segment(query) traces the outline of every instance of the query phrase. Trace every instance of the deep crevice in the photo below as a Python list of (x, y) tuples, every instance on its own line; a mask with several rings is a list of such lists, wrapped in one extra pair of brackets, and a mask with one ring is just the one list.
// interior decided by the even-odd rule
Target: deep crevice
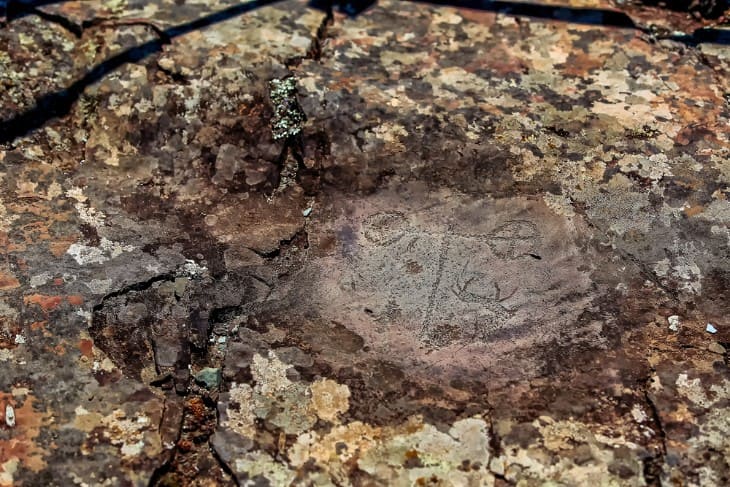
[(137, 292), (150, 289), (155, 283), (162, 282), (172, 282), (177, 276), (175, 272), (170, 272), (157, 275), (147, 280), (131, 284), (103, 296), (99, 302), (93, 307), (92, 311), (95, 312), (101, 311), (104, 305), (107, 300), (133, 292)]
[[(309, 247), (308, 235), (305, 229), (301, 228), (294, 233), (291, 237), (280, 240), (277, 248), (270, 251), (263, 251), (250, 247), (245, 247), (246, 249), (267, 260), (272, 260), (280, 256), (283, 250), (295, 243), (298, 240), (303, 240), (305, 249)], [(272, 285), (264, 281), (260, 281), (268, 286)]]
[(159, 485), (161, 485), (161, 481), (164, 476), (170, 472), (171, 468), (172, 461), (174, 457), (177, 452), (177, 446), (175, 446), (169, 460), (168, 460), (159, 466), (154, 470), (152, 475), (148, 483), (148, 487), (153, 487)]
[[(649, 393), (649, 383), (651, 380), (651, 375), (644, 383), (644, 395), (646, 403), (650, 409), (652, 420), (658, 430), (661, 450), (656, 454), (646, 458), (643, 462), (643, 474), (648, 485), (656, 486), (661, 485), (661, 476), (667, 452), (666, 441), (666, 433), (657, 407)], [(656, 372), (652, 368), (651, 373)]]
[(85, 20), (79, 24), (62, 15), (47, 12), (34, 6), (21, 3), (8, 2), (7, 22), (26, 15), (34, 15), (48, 22), (59, 26), (71, 34), (78, 39), (82, 38), (86, 31), (93, 28), (106, 26), (114, 28), (124, 26), (143, 26), (153, 31), (162, 42), (166, 43), (170, 43), (170, 38), (163, 28), (148, 19), (134, 18), (129, 19), (109, 17), (95, 17), (89, 20)]
[(230, 478), (236, 487), (240, 487), (240, 482), (230, 466), (221, 458), (216, 449), (211, 446), (209, 441), (208, 446), (211, 452), (212, 457), (217, 461), (222, 471), (226, 473)]
[(34, 15), (50, 23), (56, 24), (77, 38), (81, 38), (83, 34), (83, 27), (73, 22), (64, 16), (50, 13), (29, 5), (21, 4), (17, 4), (14, 2), (8, 2), (7, 22), (9, 23), (16, 18), (27, 15)]
[[(175, 438), (175, 445), (171, 451), (167, 460), (160, 465), (154, 470), (149, 482), (147, 486), (151, 487), (160, 484), (160, 480), (166, 473), (170, 471), (171, 464), (177, 453), (177, 441), (179, 440), (182, 433), (183, 422), (182, 424), (182, 417), (179, 426), (178, 424), (177, 434)], [(158, 426), (158, 435), (161, 431), (165, 418), (165, 414), (168, 409), (168, 398), (165, 396), (163, 407), (163, 414), (161, 415), (160, 422)]]
[(334, 18), (331, 5), (326, 11), (326, 14), (318, 27), (316, 32), (312, 39), (310, 46), (307, 51), (306, 58), (317, 61), (321, 60), (324, 44), (328, 34), (329, 28), (334, 22)]

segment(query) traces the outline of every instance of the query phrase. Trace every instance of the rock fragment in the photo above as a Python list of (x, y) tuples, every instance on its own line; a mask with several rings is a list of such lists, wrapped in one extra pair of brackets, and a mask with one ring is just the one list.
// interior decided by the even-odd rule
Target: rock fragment
[(16, 423), (15, 411), (14, 410), (13, 406), (9, 404), (7, 404), (5, 408), (5, 422), (7, 426), (11, 428), (15, 427)]
[(207, 367), (195, 374), (195, 379), (197, 383), (211, 390), (219, 388), (221, 377), (220, 369)]
[(679, 316), (675, 315), (672, 315), (667, 318), (669, 325), (669, 329), (674, 332), (678, 332), (680, 323)]

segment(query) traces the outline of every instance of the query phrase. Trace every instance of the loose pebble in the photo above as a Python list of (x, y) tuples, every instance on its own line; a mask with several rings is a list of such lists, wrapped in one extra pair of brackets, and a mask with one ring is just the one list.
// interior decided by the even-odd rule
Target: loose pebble
[(667, 319), (669, 323), (669, 329), (672, 331), (677, 332), (679, 328), (680, 321), (679, 320), (679, 316), (675, 315), (671, 315)]
[(216, 368), (204, 368), (195, 375), (196, 382), (210, 390), (216, 389), (220, 386), (221, 374), (220, 369)]
[(15, 411), (12, 405), (8, 404), (5, 409), (5, 422), (7, 426), (11, 428), (15, 427), (16, 423)]

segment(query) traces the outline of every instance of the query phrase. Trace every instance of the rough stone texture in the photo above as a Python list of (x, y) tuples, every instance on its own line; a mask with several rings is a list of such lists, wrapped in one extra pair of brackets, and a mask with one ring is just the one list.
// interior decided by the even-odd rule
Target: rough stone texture
[[(475, 1), (472, 9), (383, 0), (355, 17), (324, 13), (295, 0), (275, 3), (114, 1), (24, 3), (8, 9), (8, 24), (0, 29), (0, 198), (0, 485), (727, 485), (730, 481), (730, 380), (727, 351), (730, 346), (730, 49), (726, 43), (695, 43), (707, 31), (685, 36), (710, 21), (624, 5), (632, 21), (603, 1), (548, 2), (532, 16), (507, 14)], [(715, 41), (728, 33), (715, 25)]]

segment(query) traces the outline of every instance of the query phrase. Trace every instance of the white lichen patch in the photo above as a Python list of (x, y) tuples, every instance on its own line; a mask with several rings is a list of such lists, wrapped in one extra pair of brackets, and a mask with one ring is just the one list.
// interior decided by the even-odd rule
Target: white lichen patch
[[(221, 426), (247, 438), (255, 438), (257, 421), (264, 420), (288, 434), (298, 434), (297, 440), (288, 450), (289, 465), (275, 460), (266, 452), (254, 451), (232, 460), (235, 472), (251, 478), (261, 475), (275, 485), (287, 485), (300, 467), (312, 461), (321, 469), (319, 481), (329, 484), (350, 485), (349, 476), (353, 463), (387, 485), (412, 485), (426, 479), (437, 479), (449, 485), (492, 485), (493, 477), (489, 470), (489, 428), (485, 419), (477, 416), (456, 421), (446, 433), (414, 416), (401, 425), (383, 427), (373, 426), (357, 421), (341, 425), (341, 415), (349, 409), (349, 388), (330, 379), (320, 379), (311, 384), (295, 381), (286, 376), (290, 366), (282, 361), (273, 350), (265, 357), (256, 353), (251, 368), (255, 386), (235, 383), (225, 397), (224, 404), (235, 404), (235, 407), (221, 406)], [(335, 424), (326, 433), (313, 430), (317, 418)]]
[(702, 271), (694, 259), (701, 259), (703, 255), (702, 250), (698, 249), (692, 242), (686, 243), (681, 243), (677, 239), (669, 249), (672, 255), (672, 258), (665, 258), (654, 263), (653, 267), (655, 274), (659, 277), (672, 279), (678, 281), (679, 288), (684, 291), (695, 294), (699, 294), (702, 289)]
[(257, 354), (253, 357), (252, 374), (256, 384), (252, 398), (254, 414), (280, 428), (288, 434), (298, 434), (312, 427), (317, 419), (311, 404), (311, 389), (305, 384), (291, 381), (287, 377), (286, 373), (290, 366), (282, 362), (273, 351), (269, 351), (268, 359)]
[(79, 202), (74, 205), (76, 209), (80, 219), (85, 223), (95, 228), (103, 226), (106, 218), (106, 215), (102, 212), (81, 202)]
[(544, 424), (540, 420), (533, 423), (541, 435), (543, 448), (534, 443), (530, 448), (507, 447), (499, 460), (504, 467), (504, 475), (507, 480), (521, 485), (576, 485), (641, 486), (646, 485), (643, 475), (643, 465), (636, 454), (624, 459), (624, 471), (621, 476), (608, 468), (619, 459), (617, 449), (621, 447), (636, 451), (639, 447), (621, 437), (608, 437), (592, 430), (589, 425), (576, 421), (555, 421), (551, 420)]
[[(413, 430), (404, 433), (388, 435), (373, 448), (362, 454), (358, 462), (359, 468), (378, 478), (387, 485), (402, 486), (415, 485), (426, 480), (438, 482), (447, 485), (491, 485), (494, 479), (489, 470), (488, 425), (481, 417), (474, 417), (455, 422), (447, 433), (440, 431), (431, 424), (422, 424), (417, 430), (415, 425), (411, 423)], [(463, 468), (464, 464), (471, 466), (468, 470)]]
[(89, 246), (81, 244), (75, 243), (70, 246), (66, 252), (68, 255), (72, 256), (77, 263), (81, 265), (96, 264), (100, 264), (117, 257), (126, 252), (134, 251), (136, 247), (129, 245), (124, 245), (118, 242), (114, 242), (104, 237), (101, 240), (98, 247)]
[(121, 452), (124, 457), (135, 457), (139, 455), (143, 450), (145, 445), (144, 441), (140, 440), (139, 442), (128, 444), (130, 443), (125, 443), (122, 445)]
[(112, 279), (93, 279), (87, 283), (86, 282), (86, 286), (90, 289), (92, 293), (97, 294), (106, 294), (111, 288), (113, 282)]
[(36, 288), (45, 284), (53, 277), (51, 273), (46, 271), (42, 273), (35, 275), (30, 278), (30, 284), (31, 288)]
[(543, 200), (549, 208), (559, 215), (566, 217), (572, 217), (576, 214), (570, 200), (567, 196), (548, 193), (543, 196)]
[(671, 169), (667, 155), (661, 154), (654, 154), (648, 157), (638, 154), (630, 154), (626, 155), (618, 161), (619, 166), (622, 172), (627, 173), (633, 173), (637, 174), (641, 177), (656, 182), (667, 176), (672, 176)]
[[(147, 453), (152, 454), (159, 449), (159, 440), (154, 443), (158, 444), (151, 444), (149, 435), (144, 434), (151, 429), (156, 429), (148, 416), (142, 415), (135, 417), (128, 417), (126, 413), (120, 409), (116, 409), (110, 414), (101, 418), (100, 422), (104, 429), (102, 434), (106, 438), (115, 446), (119, 446), (123, 457), (128, 458), (138, 456), (143, 450), (148, 449)], [(84, 414), (76, 416), (83, 416)]]
[(207, 268), (198, 264), (194, 260), (187, 259), (183, 265), (182, 270), (184, 274), (193, 277), (197, 277), (202, 275), (207, 272)]
[(661, 259), (663, 260), (657, 261), (654, 265), (654, 272), (658, 277), (663, 277), (667, 275), (671, 267), (671, 261), (667, 258)]
[(701, 386), (699, 378), (689, 379), (687, 373), (681, 373), (676, 380), (676, 386), (679, 393), (686, 397), (692, 402), (701, 407), (710, 407), (711, 402), (706, 395), (703, 387)]
[(83, 193), (83, 189), (77, 186), (73, 186), (66, 191), (64, 195), (68, 198), (73, 199), (80, 203), (86, 202), (88, 199)]
[(679, 329), (680, 324), (680, 320), (679, 316), (675, 315), (672, 315), (667, 318), (667, 320), (669, 324), (669, 329), (672, 331), (677, 332)]
[(696, 294), (701, 293), (701, 284), (702, 276), (701, 271), (698, 265), (683, 256), (678, 256), (678, 264), (673, 267), (672, 275), (681, 280), (680, 289)]
[(356, 463), (359, 468), (372, 476), (384, 485), (403, 486), (417, 485), (426, 480), (445, 485), (492, 485), (494, 478), (489, 471), (488, 426), (483, 418), (477, 416), (455, 422), (446, 433), (416, 417), (394, 427), (376, 427), (359, 422), (354, 422), (333, 428), (329, 433), (321, 435), (315, 432), (309, 432), (299, 436), (296, 443), (288, 450), (292, 465), (298, 468), (311, 461), (324, 469), (336, 484), (350, 485), (347, 474), (351, 464)]
[(709, 391), (712, 395), (707, 395), (707, 388), (702, 385), (699, 378), (690, 379), (686, 373), (681, 373), (678, 376), (675, 384), (679, 393), (696, 405), (705, 408), (710, 408), (719, 401), (730, 398), (730, 382), (725, 379), (721, 385), (714, 384), (709, 387)]
[(631, 412), (632, 418), (638, 423), (643, 423), (647, 421), (648, 417), (646, 413), (640, 405), (636, 404), (632, 408)]
[(260, 485), (254, 480), (256, 477), (268, 479), (268, 485), (281, 486), (290, 485), (296, 476), (296, 472), (290, 469), (283, 463), (275, 461), (269, 453), (258, 451), (248, 453), (241, 458), (235, 460), (234, 467), (236, 472), (245, 472), (252, 481), (241, 484), (247, 486)]
[(255, 423), (256, 417), (253, 411), (253, 389), (247, 384), (234, 384), (231, 387), (227, 398), (230, 402), (239, 405), (235, 408), (225, 408), (222, 413), (221, 418), (221, 426), (230, 429), (243, 436), (249, 438), (253, 438), (255, 434)]

